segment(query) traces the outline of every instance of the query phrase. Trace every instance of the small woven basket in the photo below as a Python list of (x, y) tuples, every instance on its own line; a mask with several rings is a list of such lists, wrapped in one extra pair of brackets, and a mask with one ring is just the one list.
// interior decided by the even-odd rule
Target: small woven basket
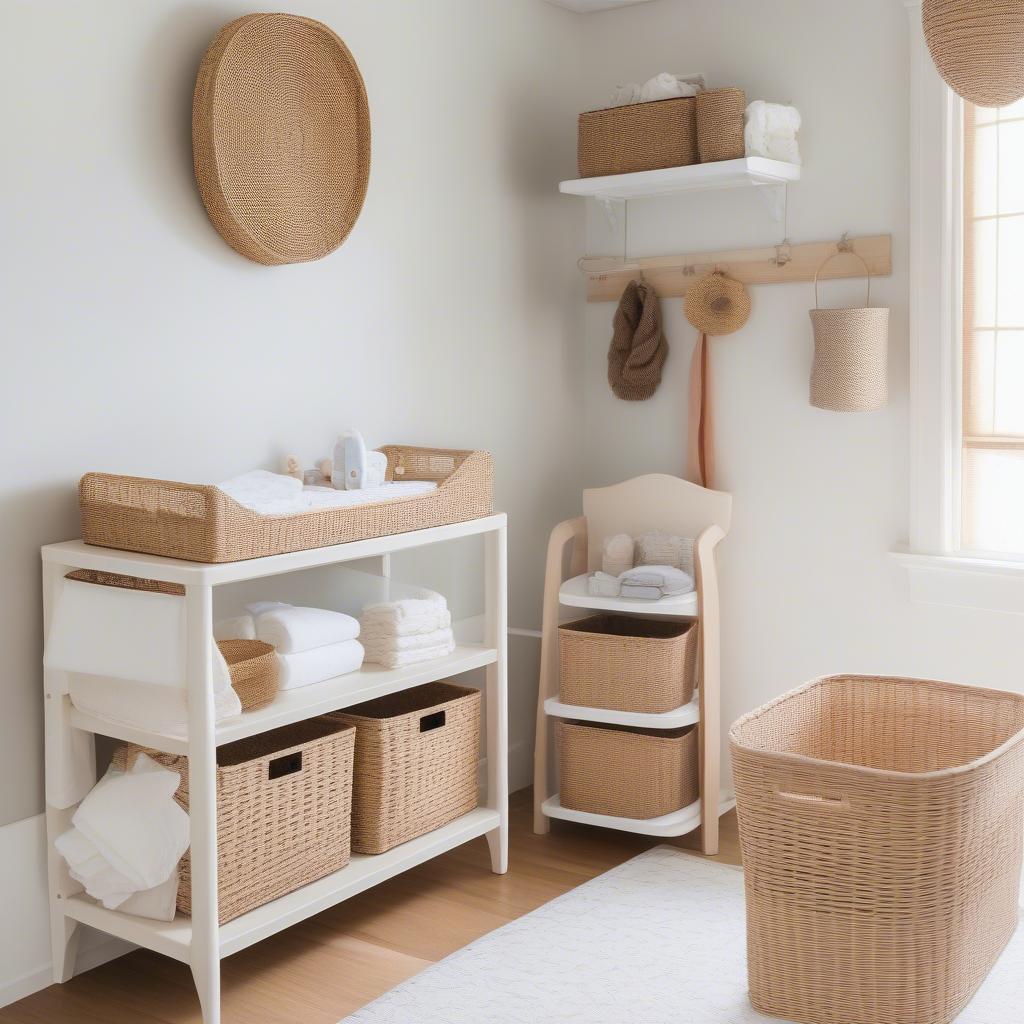
[[(810, 382), (810, 405), (821, 409), (838, 412), (871, 411), (884, 407), (888, 400), (887, 364), (889, 308), (870, 307), (870, 273), (866, 263), (857, 253), (850, 249), (835, 253), (825, 259), (814, 274), (815, 308), (809, 312), (814, 336), (814, 354)], [(844, 252), (853, 255), (863, 264), (867, 281), (867, 298), (865, 307), (820, 309), (818, 297), (818, 276), (826, 263)]]
[(623, 711), (661, 713), (673, 710), (691, 702), (696, 684), (697, 645), (697, 623), (641, 619), (610, 615), (597, 615), (559, 626), (560, 666), (560, 699), (563, 703)]
[[(327, 718), (318, 717), (217, 748), (216, 792), (218, 852), (218, 910), (222, 924), (349, 864), (352, 783), (355, 730)], [(188, 759), (130, 745), (118, 748), (113, 763), (126, 771), (141, 751), (182, 777), (175, 799), (187, 811), (189, 807)], [(177, 906), (182, 913), (191, 915), (191, 856), (187, 852), (180, 863), (180, 884)]]
[(746, 889), (749, 988), (753, 1007), (769, 1017), (816, 1024), (950, 1024), (978, 988), (1017, 926), (1024, 817), (1024, 695), (924, 680), (859, 676), (822, 678), (788, 693), (733, 724), (730, 737)]
[(265, 706), (273, 700), (278, 691), (279, 683), (279, 665), (276, 652), (272, 645), (256, 640), (234, 639), (217, 642), (218, 647), (228, 665), (232, 686), (239, 698), (243, 711), (254, 710)]
[(444, 682), (436, 682), (376, 699), (333, 714), (331, 718), (356, 728), (355, 781), (352, 818), (352, 848), (357, 853), (378, 854), (439, 827), (474, 809), (478, 803), (477, 768), (480, 746), (481, 695), (478, 690)]
[(691, 804), (699, 798), (698, 757), (698, 735), (696, 725), (669, 731), (626, 728), (622, 726), (559, 721), (557, 732), (559, 767), (559, 799), (562, 806), (574, 810), (633, 819), (647, 819), (671, 813)]
[(581, 178), (689, 165), (698, 162), (694, 97), (690, 96), (591, 111), (579, 114), (578, 137), (578, 168)]
[(698, 154), (701, 163), (738, 159), (745, 155), (744, 131), (744, 113), (746, 106), (745, 92), (737, 87), (701, 91), (696, 98), (696, 123)]

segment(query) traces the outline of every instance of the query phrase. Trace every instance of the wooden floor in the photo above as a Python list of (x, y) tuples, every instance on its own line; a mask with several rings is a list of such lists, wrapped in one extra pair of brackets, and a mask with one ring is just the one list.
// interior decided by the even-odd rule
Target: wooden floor
[[(678, 840), (658, 840), (555, 820), (549, 836), (533, 835), (530, 791), (513, 795), (510, 870), (504, 877), (491, 874), (485, 839), (475, 840), (223, 961), (223, 1024), (333, 1024), (398, 983), (482, 935), (522, 915), (661, 841), (699, 850), (697, 834)], [(201, 1018), (188, 967), (155, 954), (140, 950), (0, 1010), (0, 1024), (200, 1024)], [(722, 819), (722, 853), (715, 859), (738, 865), (740, 856), (733, 812)]]

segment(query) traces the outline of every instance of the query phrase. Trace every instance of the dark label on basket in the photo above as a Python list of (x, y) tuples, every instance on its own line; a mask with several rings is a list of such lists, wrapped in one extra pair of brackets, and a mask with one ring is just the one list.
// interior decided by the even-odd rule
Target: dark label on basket
[(302, 752), (299, 751), (271, 760), (268, 765), (269, 780), (273, 780), (302, 771)]
[(427, 732), (444, 726), (446, 718), (446, 712), (442, 710), (429, 715), (423, 716), (420, 720), (420, 732)]

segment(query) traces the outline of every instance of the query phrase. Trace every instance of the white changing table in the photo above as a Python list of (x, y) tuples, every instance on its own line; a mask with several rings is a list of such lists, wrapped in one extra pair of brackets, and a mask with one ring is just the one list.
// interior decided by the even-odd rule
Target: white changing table
[[(81, 923), (191, 965), (205, 1024), (220, 1024), (220, 959), (357, 894), (397, 874), (483, 834), (488, 838), (493, 872), (505, 873), (508, 853), (506, 516), (495, 514), (475, 520), (357, 542), (230, 563), (205, 564), (101, 548), (75, 541), (43, 546), (44, 637), (49, 631), (54, 606), (68, 570), (88, 569), (181, 584), (185, 589), (188, 739), (134, 729), (77, 711), (70, 702), (66, 672), (44, 669), (49, 883), (54, 980), (60, 984), (73, 976)], [(486, 793), (479, 807), (444, 826), (377, 856), (353, 855), (348, 866), (222, 925), (218, 924), (215, 753), (217, 746), (384, 695), (480, 668), (486, 672)], [(366, 559), (377, 559), (380, 575), (390, 575), (390, 553), (473, 535), (484, 535), (484, 638), (481, 644), (461, 644), (446, 658), (393, 671), (375, 666), (308, 687), (283, 692), (269, 705), (215, 725), (212, 697), (213, 588), (220, 585)], [(82, 751), (91, 744), (95, 733), (189, 757), (193, 910), (191, 918), (179, 914), (168, 924), (104, 909), (73, 882), (52, 841), (69, 827), (79, 796), (68, 796), (68, 766), (82, 764)], [(84, 795), (96, 780), (94, 767), (77, 788)]]

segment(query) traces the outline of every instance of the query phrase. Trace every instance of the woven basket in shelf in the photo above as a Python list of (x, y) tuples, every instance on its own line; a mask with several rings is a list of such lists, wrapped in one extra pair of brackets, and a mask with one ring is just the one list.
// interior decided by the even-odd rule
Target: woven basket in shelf
[(436, 491), (354, 507), (313, 509), (287, 516), (260, 515), (236, 502), (214, 485), (198, 485), (97, 473), (86, 474), (79, 485), (83, 541), (90, 544), (208, 563), (231, 562), (379, 537), (479, 518), (493, 513), (494, 462), (488, 452), (423, 448), (391, 445), (380, 448), (388, 458), (387, 480), (438, 482)]
[(622, 726), (559, 721), (557, 725), (559, 764), (559, 801), (564, 808), (631, 819), (647, 819), (671, 813), (689, 805), (699, 798), (698, 758), (698, 732), (695, 725), (675, 730), (630, 729)]
[[(294, 724), (217, 748), (216, 786), (218, 853), (218, 917), (222, 924), (347, 865), (350, 859), (350, 826), (355, 730), (329, 718), (318, 718)], [(182, 776), (175, 799), (187, 812), (189, 805), (188, 758), (144, 749), (151, 758)], [(178, 910), (191, 915), (191, 864), (189, 852), (181, 859)], [(143, 747), (124, 746), (115, 753), (114, 763), (123, 769), (130, 766)]]
[(478, 803), (477, 769), (480, 747), (481, 692), (447, 682), (435, 682), (370, 701), (334, 714), (330, 717), (356, 728), (355, 781), (352, 816), (352, 848), (356, 853), (377, 854), (439, 827), (474, 809)]
[(255, 710), (269, 704), (278, 692), (279, 680), (279, 664), (276, 652), (272, 645), (257, 640), (234, 639), (216, 642), (229, 668), (232, 686), (239, 698), (243, 711)]
[(1024, 696), (949, 683), (883, 677), (840, 676), (821, 679), (786, 694), (735, 723), (730, 736), (746, 888), (749, 987), (754, 1008), (768, 1016), (815, 1024), (949, 1024), (973, 995), (1017, 927), (1024, 802)]
[(559, 627), (560, 668), (560, 701), (567, 704), (634, 712), (665, 713), (691, 702), (696, 684), (698, 633), (696, 623), (634, 618), (605, 614), (592, 616)]
[(578, 170), (582, 178), (688, 165), (698, 162), (696, 134), (695, 103), (694, 97), (683, 97), (585, 112), (579, 115), (578, 136)]
[(701, 91), (696, 98), (696, 123), (698, 154), (701, 163), (739, 159), (745, 156), (744, 129), (744, 117), (746, 98), (743, 90), (735, 87)]

